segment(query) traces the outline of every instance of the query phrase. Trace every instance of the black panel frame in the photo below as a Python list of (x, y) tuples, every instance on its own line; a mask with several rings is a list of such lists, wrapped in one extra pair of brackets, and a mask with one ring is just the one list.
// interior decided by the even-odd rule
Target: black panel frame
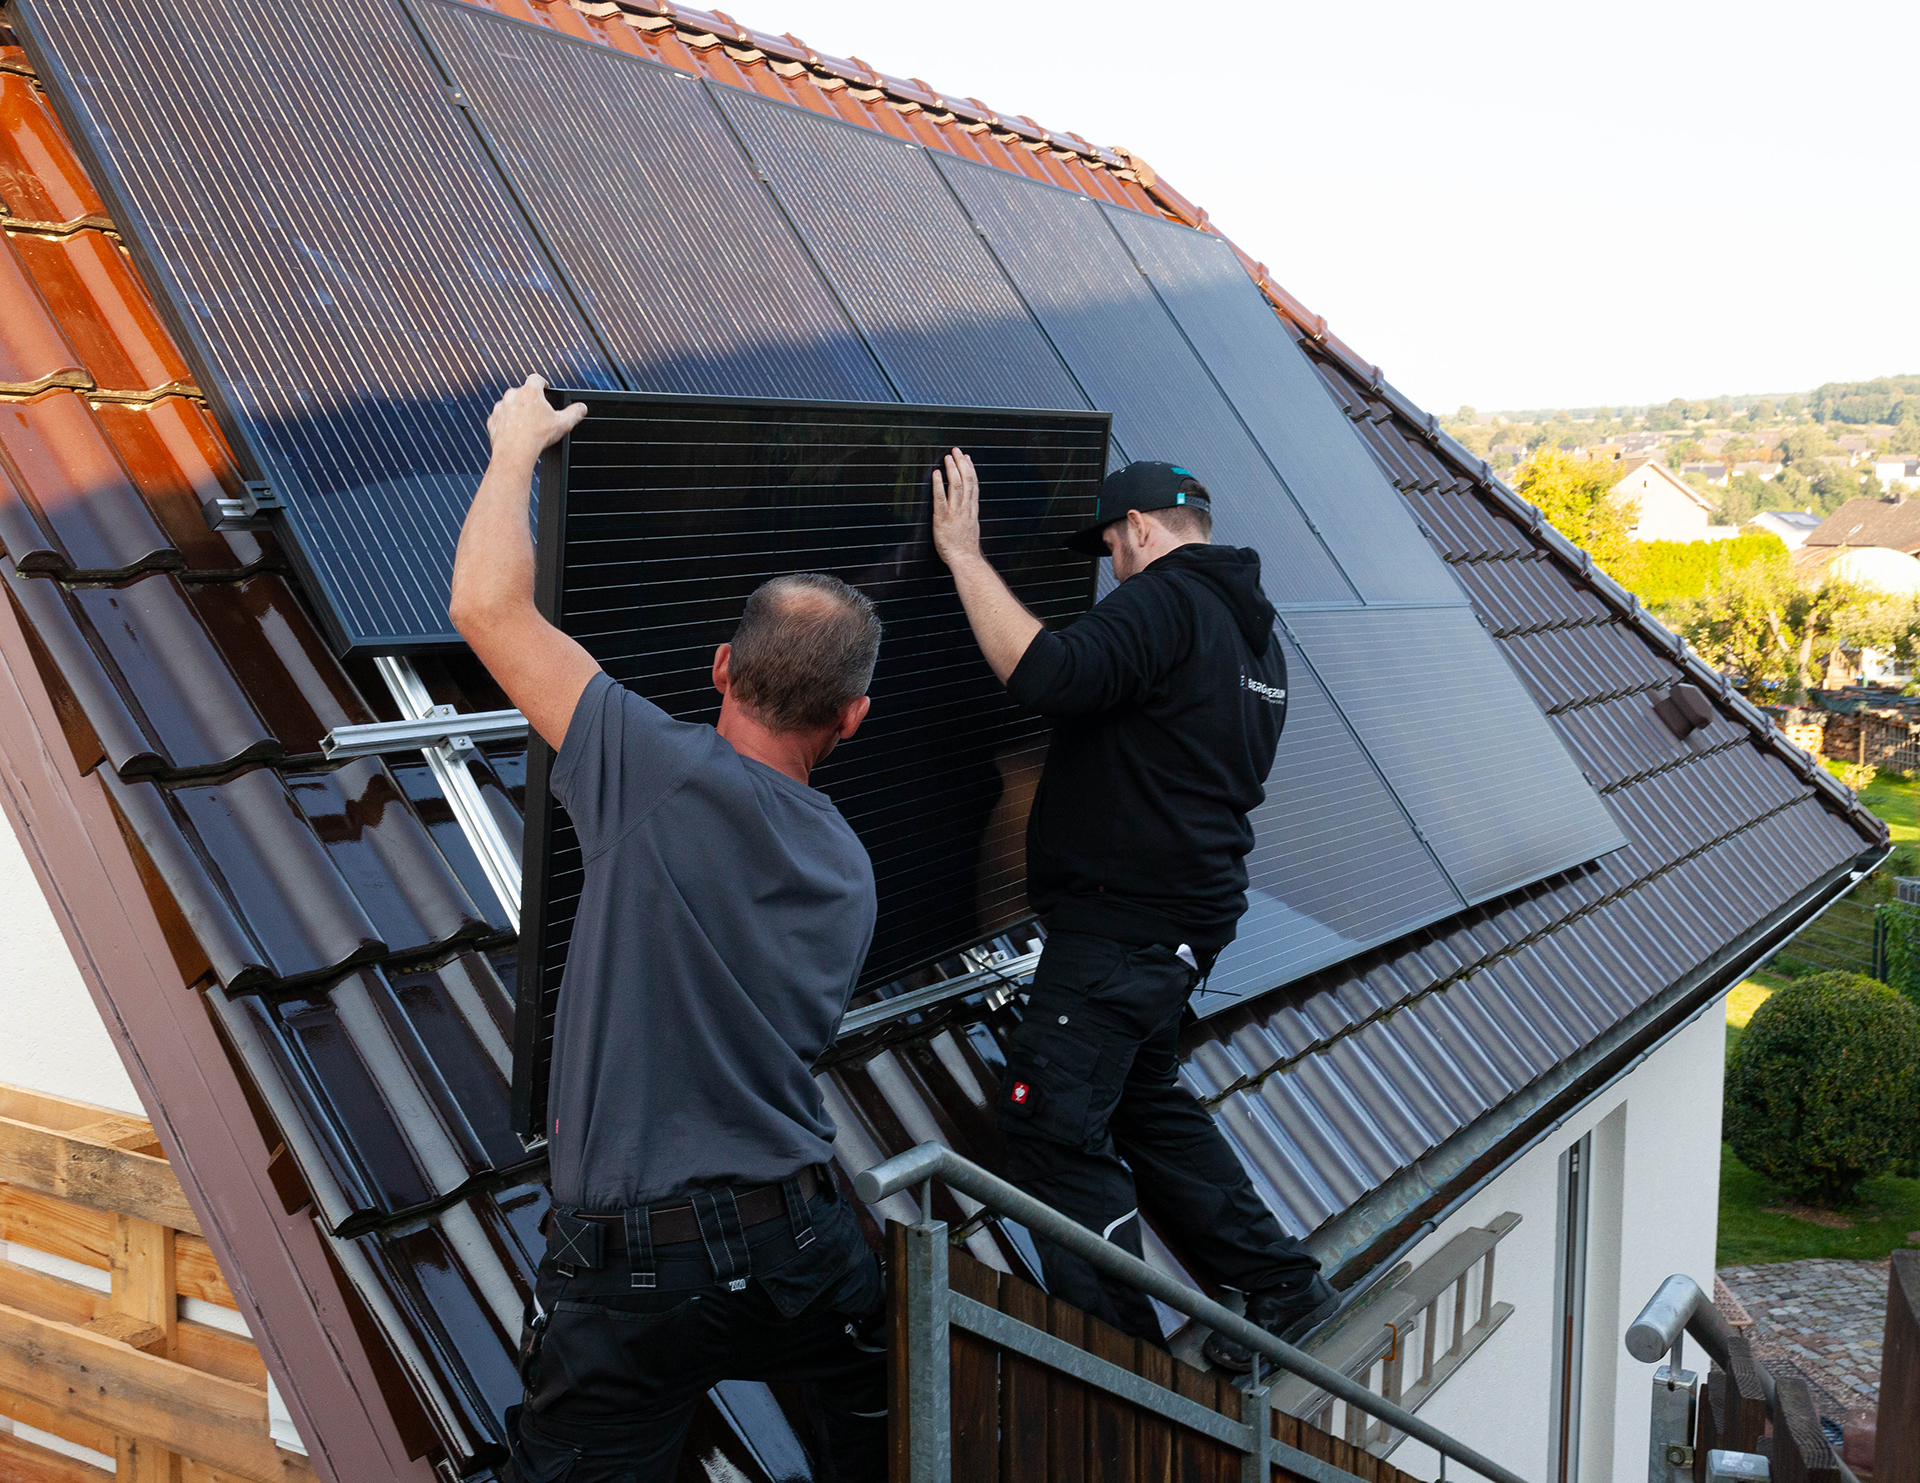
[[(546, 1085), (552, 1039), (547, 1024), (558, 988), (546, 953), (550, 912), (553, 907), (551, 856), (565, 829), (550, 788), (555, 752), (536, 734), (530, 738), (522, 857), (525, 862), (515, 996), (511, 1125), (530, 1145), (544, 1130)], [(1088, 409), (1002, 409), (888, 402), (868, 403), (553, 388), (548, 397), (558, 407), (579, 400), (645, 407), (766, 411), (775, 413), (856, 412), (905, 421), (921, 418), (949, 424), (957, 418), (993, 419), (997, 423), (1036, 422), (1056, 426), (1066, 422), (1099, 434), (1098, 457), (1085, 491), (1088, 517), (1107, 462), (1110, 414)], [(570, 436), (546, 451), (540, 468), (544, 498), (539, 506), (535, 593), (536, 608), (564, 631), (563, 564), (573, 441)], [(864, 969), (856, 992), (868, 991), (908, 976), (1000, 932), (1022, 918), (1012, 918), (970, 938), (945, 943), (915, 964), (890, 969), (879, 979)], [(1098, 563), (1087, 559), (1082, 613), (1094, 604)]]

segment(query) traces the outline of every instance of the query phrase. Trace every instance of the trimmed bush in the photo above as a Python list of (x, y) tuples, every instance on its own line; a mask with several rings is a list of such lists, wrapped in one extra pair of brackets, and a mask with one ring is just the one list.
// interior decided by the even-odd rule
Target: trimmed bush
[(1731, 1059), (1726, 1082), (1725, 1133), (1737, 1157), (1748, 1167), (1800, 1198), (1831, 1207), (1844, 1202), (1862, 1179), (1884, 1173), (1909, 1159), (1913, 1124), (1920, 1115), (1920, 1010), (1888, 986), (1858, 973), (1830, 972), (1806, 976), (1775, 993), (1755, 1011)]

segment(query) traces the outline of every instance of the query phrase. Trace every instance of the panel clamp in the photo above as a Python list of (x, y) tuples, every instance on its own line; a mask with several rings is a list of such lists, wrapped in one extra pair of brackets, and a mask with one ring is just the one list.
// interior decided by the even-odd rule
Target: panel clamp
[(264, 516), (271, 511), (283, 511), (286, 507), (268, 482), (256, 480), (243, 482), (240, 495), (217, 497), (203, 505), (203, 514), (211, 527), (217, 530), (264, 529)]

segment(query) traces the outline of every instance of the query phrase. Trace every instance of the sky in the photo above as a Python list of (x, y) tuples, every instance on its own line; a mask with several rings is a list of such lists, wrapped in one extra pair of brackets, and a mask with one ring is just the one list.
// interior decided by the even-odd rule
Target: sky
[(1920, 4), (1628, 3), (1282, 4), (1049, 0), (1044, 4), (958, 7), (905, 0), (737, 0), (736, 19), (993, 106), (1138, 153), (1399, 388), (1428, 410), (1584, 407), (1808, 389), (1823, 382), (1920, 372), (1920, 174), (1915, 161)]

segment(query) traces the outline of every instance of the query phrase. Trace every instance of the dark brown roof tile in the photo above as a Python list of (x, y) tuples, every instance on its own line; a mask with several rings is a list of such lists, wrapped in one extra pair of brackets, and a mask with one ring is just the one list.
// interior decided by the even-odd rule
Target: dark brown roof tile
[(71, 579), (109, 580), (143, 570), (179, 568), (185, 561), (152, 514), (113, 443), (86, 400), (70, 390), (53, 390), (25, 401), (0, 403), (0, 542), (21, 572), (50, 573)]

